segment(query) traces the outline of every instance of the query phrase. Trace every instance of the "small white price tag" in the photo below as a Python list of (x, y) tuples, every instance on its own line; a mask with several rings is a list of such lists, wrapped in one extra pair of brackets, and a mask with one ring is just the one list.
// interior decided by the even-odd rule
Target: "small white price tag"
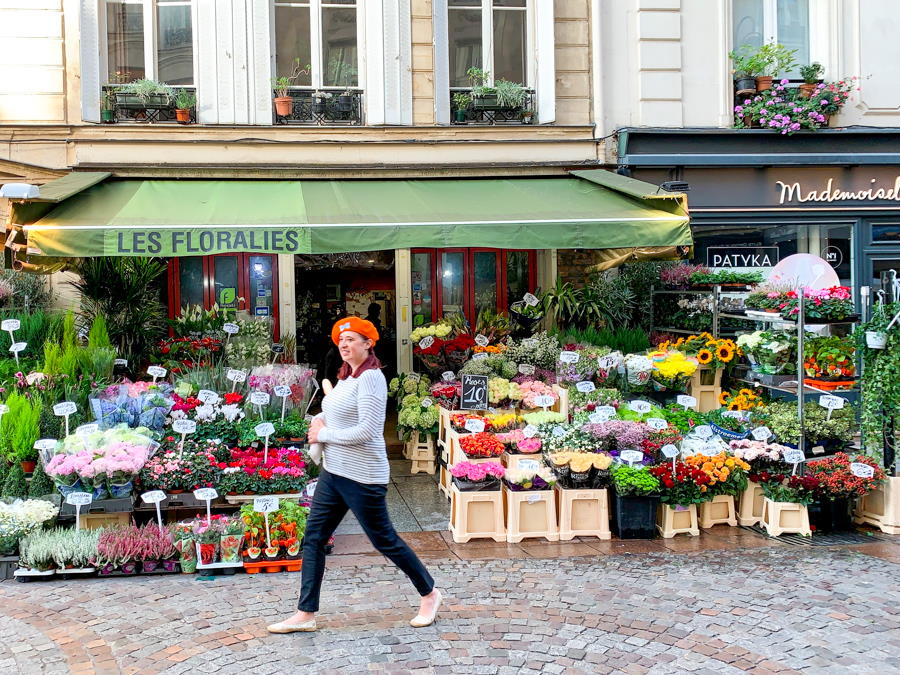
[(535, 404), (539, 407), (546, 408), (551, 407), (555, 402), (553, 397), (548, 395), (537, 396), (534, 400)]
[(595, 391), (596, 388), (593, 382), (589, 381), (582, 381), (575, 384), (578, 392), (585, 393), (589, 393)]
[(789, 448), (784, 452), (783, 457), (784, 461), (791, 464), (796, 464), (804, 461), (805, 459), (804, 453), (798, 449)]
[(4, 404), (0, 404), (0, 416), (9, 412), (9, 408), (8, 406)]
[(262, 513), (271, 513), (277, 511), (279, 506), (279, 498), (275, 496), (259, 496), (254, 498), (253, 504), (254, 506), (254, 511)]
[(421, 404), (422, 407), (427, 409), (433, 406), (433, 400), (427, 397), (422, 399)]
[(425, 336), (419, 341), (418, 346), (422, 349), (427, 349), (431, 347), (434, 343), (434, 336)]
[(160, 490), (153, 490), (142, 494), (141, 498), (143, 502), (155, 504), (164, 500), (168, 497), (165, 492)]
[(243, 382), (246, 380), (247, 375), (245, 371), (237, 369), (229, 369), (226, 373), (226, 378), (234, 383)]
[(218, 492), (213, 488), (206, 487), (208, 488), (199, 488), (194, 490), (193, 494), (196, 499), (206, 501), (216, 499), (218, 496)]
[(67, 416), (73, 414), (77, 411), (77, 407), (75, 403), (70, 401), (64, 401), (53, 406), (53, 411), (56, 416)]
[(257, 425), (253, 428), (258, 437), (266, 437), (270, 436), (275, 433), (274, 425), (269, 422), (265, 422)]
[(526, 375), (533, 375), (535, 372), (535, 366), (530, 364), (522, 363), (518, 367), (518, 373)]
[(818, 400), (819, 405), (824, 408), (829, 410), (842, 409), (845, 403), (845, 399), (841, 397), (833, 395), (821, 395)]
[(14, 331), (19, 330), (20, 326), (20, 320), (16, 319), (7, 319), (0, 322), (0, 328), (4, 331), (10, 332)]
[(476, 345), (483, 347), (488, 346), (489, 342), (488, 338), (482, 334), (478, 334), (474, 339)]
[(632, 450), (624, 450), (620, 452), (620, 456), (621, 460), (629, 464), (629, 465), (633, 465), (634, 463), (643, 461), (644, 457), (644, 453), (640, 451)]
[(25, 350), (27, 346), (27, 342), (16, 342), (9, 347), (9, 351), (15, 354), (17, 354)]
[(751, 434), (754, 439), (758, 441), (766, 441), (773, 435), (770, 429), (766, 426), (762, 426), (756, 428), (751, 431)]
[(91, 503), (93, 498), (92, 493), (84, 492), (71, 492), (66, 497), (66, 503), (75, 506), (83, 506)]
[(154, 378), (164, 377), (168, 371), (164, 368), (159, 366), (149, 366), (147, 369), (147, 374)]
[(675, 445), (671, 444), (667, 444), (661, 447), (662, 454), (667, 458), (672, 458), (677, 457), (680, 451)]
[(688, 408), (694, 408), (697, 404), (697, 399), (692, 396), (682, 394), (677, 396), (676, 399), (677, 404), (682, 406), (687, 409)]
[(610, 370), (616, 366), (616, 360), (613, 356), (608, 355), (604, 356), (598, 357), (598, 368), (605, 370)]
[(230, 322), (223, 325), (223, 331), (229, 335), (233, 335), (239, 333), (239, 325)]
[(594, 424), (598, 424), (603, 423), (609, 420), (611, 416), (608, 412), (602, 411), (595, 411), (589, 415), (589, 419), (590, 423)]
[(468, 431), (472, 433), (479, 433), (484, 431), (485, 425), (484, 421), (479, 419), (466, 419), (465, 421), (464, 428)]
[(542, 496), (538, 494), (530, 494), (526, 499), (527, 503), (529, 504), (533, 504), (538, 502), (542, 500)]
[(127, 367), (128, 365), (128, 360), (126, 359), (118, 358), (114, 360), (114, 366), (118, 366)]
[(712, 429), (709, 425), (699, 425), (693, 429), (694, 434), (700, 438), (703, 439), (711, 438), (714, 433)]
[(172, 427), (175, 432), (182, 435), (196, 432), (196, 423), (194, 420), (182, 419), (174, 420)]
[(686, 446), (681, 448), (681, 453), (684, 458), (686, 458), (696, 454), (696, 449), (692, 446)]
[(552, 435), (556, 437), (560, 437), (565, 435), (566, 431), (564, 427), (557, 425), (552, 428)]
[(864, 463), (855, 462), (850, 464), (850, 468), (853, 475), (860, 478), (872, 478), (874, 475), (874, 467)]
[(203, 389), (198, 392), (197, 397), (199, 400), (205, 404), (214, 404), (218, 402), (220, 398), (218, 394), (214, 391), (208, 390)]
[(668, 423), (665, 419), (659, 418), (648, 418), (645, 422), (651, 429), (658, 430), (666, 429), (668, 427)]
[(576, 352), (572, 351), (562, 351), (559, 355), (559, 361), (563, 363), (576, 363), (580, 360), (580, 355)]
[(630, 410), (639, 414), (644, 414), (649, 413), (652, 408), (651, 404), (646, 401), (636, 400), (629, 402), (629, 408)]
[(523, 459), (518, 461), (518, 469), (525, 471), (525, 470), (532, 471), (537, 471), (540, 467), (538, 460)]
[(35, 442), (33, 447), (38, 450), (49, 450), (55, 448), (57, 444), (57, 440), (53, 439), (40, 439)]
[(446, 382), (451, 382), (455, 380), (455, 374), (451, 371), (444, 371), (442, 374), (442, 380)]
[(523, 297), (524, 303), (529, 306), (536, 306), (539, 301), (535, 295), (531, 293), (526, 293)]
[(735, 419), (744, 419), (744, 413), (740, 411), (734, 410), (730, 410), (728, 411), (724, 411), (722, 414), (723, 417), (727, 417)]
[(99, 425), (95, 423), (90, 423), (88, 424), (81, 425), (75, 429), (76, 435), (82, 436), (86, 436), (99, 431)]
[(538, 432), (537, 427), (531, 424), (527, 424), (523, 430), (523, 436), (526, 438), (533, 438)]
[(418, 373), (410, 373), (406, 375), (406, 378), (414, 382), (419, 382), (422, 376)]
[(606, 415), (608, 420), (609, 419), (615, 416), (617, 411), (613, 406), (607, 406), (600, 406), (596, 408), (594, 412), (602, 415)]
[(537, 347), (537, 338), (527, 338), (522, 341), (522, 347), (529, 349), (533, 349)]
[(265, 392), (257, 392), (259, 391), (251, 393), (249, 398), (252, 405), (257, 405), (259, 406), (268, 405), (270, 401), (270, 395)]
[(489, 356), (489, 354), (485, 352), (480, 352), (482, 353), (477, 353), (471, 356), (472, 360), (478, 360), (487, 359)]
[(286, 385), (277, 385), (274, 389), (275, 395), (282, 398), (290, 396), (292, 393), (291, 387)]

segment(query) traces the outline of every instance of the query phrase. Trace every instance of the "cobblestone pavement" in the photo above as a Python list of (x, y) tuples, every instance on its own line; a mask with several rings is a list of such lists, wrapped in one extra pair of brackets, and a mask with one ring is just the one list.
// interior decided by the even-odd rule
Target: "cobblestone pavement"
[(711, 540), (712, 545), (641, 542), (464, 546), (440, 547), (447, 537), (433, 532), (411, 537), (448, 598), (435, 626), (416, 630), (407, 625), (417, 598), (411, 586), (396, 569), (352, 538), (338, 541), (338, 552), (329, 559), (318, 634), (268, 635), (264, 626), (293, 610), (299, 582), (298, 574), (238, 575), (202, 582), (187, 575), (0, 584), (0, 673), (304, 673), (308, 672), (559, 673), (720, 673), (749, 672), (900, 673), (900, 594), (897, 543), (875, 543), (850, 548), (782, 546), (757, 537), (745, 539), (732, 527), (732, 546), (714, 546), (716, 538), (727, 540), (729, 535), (705, 535), (684, 542)]

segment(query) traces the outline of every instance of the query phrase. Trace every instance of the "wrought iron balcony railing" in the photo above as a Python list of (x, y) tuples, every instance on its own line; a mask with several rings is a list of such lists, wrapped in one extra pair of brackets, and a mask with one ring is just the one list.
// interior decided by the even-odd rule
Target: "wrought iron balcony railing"
[[(534, 105), (534, 90), (528, 89), (521, 105), (514, 106), (500, 105), (496, 95), (491, 95), (483, 97), (472, 97), (472, 89), (460, 88), (454, 88), (450, 91), (451, 109), (451, 123), (461, 125), (494, 125), (498, 124), (511, 125), (533, 124), (537, 121)], [(464, 96), (470, 100), (464, 107), (460, 107), (457, 95)]]
[[(191, 106), (187, 118), (178, 119), (174, 99), (162, 94), (154, 94), (145, 98), (123, 91), (117, 85), (104, 85), (103, 90), (103, 97), (101, 107), (101, 120), (105, 123), (172, 123), (188, 124), (196, 122), (196, 108)], [(177, 87), (178, 91), (184, 90), (196, 95), (195, 87)]]
[(273, 101), (274, 120), (276, 124), (319, 125), (361, 125), (363, 121), (363, 92), (359, 90), (348, 90), (318, 91), (311, 89), (290, 89), (289, 93), (291, 100), (289, 113), (284, 114), (284, 109), (279, 110), (279, 104)]

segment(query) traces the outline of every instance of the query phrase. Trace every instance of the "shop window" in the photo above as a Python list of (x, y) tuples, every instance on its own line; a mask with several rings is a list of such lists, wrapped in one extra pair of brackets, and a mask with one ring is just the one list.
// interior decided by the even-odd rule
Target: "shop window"
[(884, 244), (900, 246), (900, 222), (894, 222), (890, 223), (872, 223), (872, 234), (871, 238), (873, 244)]
[(448, 0), (448, 24), (450, 75), (450, 87), (468, 87), (469, 83), (466, 73), (471, 66), (490, 72), (489, 84), (501, 79), (527, 84), (527, 0)]
[(412, 252), (411, 267), (413, 325), (417, 326), (455, 314), (463, 314), (472, 325), (481, 311), (506, 312), (512, 302), (520, 300), (524, 294), (535, 289), (536, 271), (536, 258), (533, 250), (473, 249), (419, 249)]
[(105, 81), (111, 84), (122, 84), (145, 78), (177, 86), (192, 86), (194, 82), (194, 64), (192, 6), (191, 0), (104, 0), (104, 11), (100, 13), (104, 24), (101, 34), (105, 36)]
[(215, 305), (225, 309), (246, 312), (252, 316), (273, 317), (275, 324), (275, 335), (279, 334), (278, 311), (277, 264), (273, 255), (223, 254), (222, 255), (173, 258), (169, 263), (169, 315), (174, 317), (180, 314), (183, 308), (192, 305), (200, 305), (207, 309)]
[[(733, 0), (733, 44), (736, 49), (744, 45), (759, 47), (766, 43), (779, 43), (790, 49), (796, 49), (795, 60), (799, 66), (810, 63), (811, 59), (810, 37), (811, 31), (810, 4), (809, 0)], [(789, 73), (780, 75), (795, 79), (800, 76), (797, 69)]]

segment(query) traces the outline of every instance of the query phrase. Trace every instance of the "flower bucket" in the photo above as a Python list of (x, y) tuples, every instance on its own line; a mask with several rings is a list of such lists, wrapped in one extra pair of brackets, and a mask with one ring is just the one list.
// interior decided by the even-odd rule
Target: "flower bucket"
[(134, 575), (138, 573), (137, 562), (133, 561), (123, 563), (120, 569), (121, 573), (125, 575)]
[(175, 559), (162, 560), (162, 565), (163, 569), (167, 572), (173, 573), (178, 571), (179, 562)]
[(147, 560), (141, 562), (141, 573), (146, 574), (155, 572), (159, 565), (160, 564), (158, 560)]
[(108, 488), (112, 498), (123, 498), (131, 495), (133, 488), (133, 481), (126, 482), (128, 483), (118, 485), (110, 484), (109, 483)]
[(462, 492), (489, 491), (495, 491), (500, 490), (500, 480), (497, 478), (491, 480), (479, 481), (468, 481), (453, 477), (453, 484)]
[(106, 485), (103, 485), (92, 488), (92, 501), (98, 501), (103, 500), (108, 498), (109, 494)]
[(69, 485), (56, 484), (56, 486), (62, 496), (66, 497), (73, 492), (79, 492), (83, 490), (82, 483), (81, 485), (80, 479), (76, 479), (76, 480), (73, 484)]
[(867, 347), (874, 349), (883, 349), (886, 347), (887, 337), (888, 337), (886, 333), (881, 331), (867, 331), (865, 332)]
[(809, 523), (814, 527), (816, 532), (834, 532), (849, 531), (853, 529), (849, 499), (822, 499), (808, 505)]
[(108, 576), (112, 574), (116, 567), (110, 563), (108, 563), (99, 569), (98, 572), (99, 576)]

